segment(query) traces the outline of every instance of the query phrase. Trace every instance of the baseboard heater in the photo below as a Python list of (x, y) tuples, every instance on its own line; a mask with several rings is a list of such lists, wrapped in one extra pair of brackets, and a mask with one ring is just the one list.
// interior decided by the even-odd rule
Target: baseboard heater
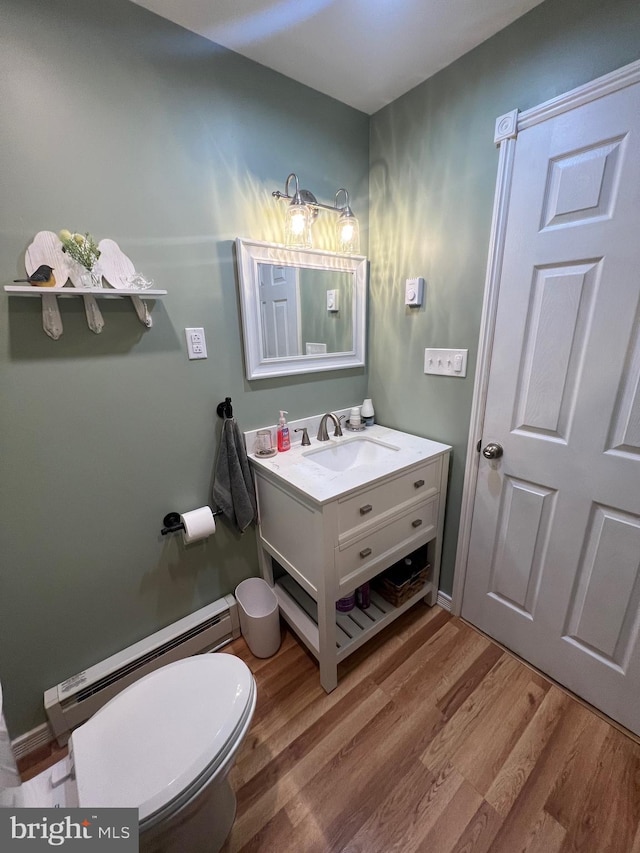
[(241, 634), (236, 600), (232, 595), (228, 595), (189, 615), (99, 663), (67, 679), (44, 693), (44, 704), (53, 735), (61, 746), (67, 743), (72, 729), (88, 719), (109, 700), (138, 679), (161, 666), (186, 657), (219, 649)]

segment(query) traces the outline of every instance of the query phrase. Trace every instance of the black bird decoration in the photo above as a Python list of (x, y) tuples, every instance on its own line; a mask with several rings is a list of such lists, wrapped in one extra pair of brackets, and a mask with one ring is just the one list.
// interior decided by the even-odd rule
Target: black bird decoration
[(56, 280), (53, 272), (53, 268), (48, 265), (44, 264), (36, 269), (31, 275), (24, 279), (20, 279), (14, 280), (15, 283), (22, 282), (26, 282), (34, 286), (53, 287), (56, 285)]

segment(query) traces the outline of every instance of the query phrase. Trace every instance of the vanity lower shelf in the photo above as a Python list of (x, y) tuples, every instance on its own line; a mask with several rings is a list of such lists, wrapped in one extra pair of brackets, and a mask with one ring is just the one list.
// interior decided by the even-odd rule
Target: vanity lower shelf
[[(336, 659), (339, 663), (411, 607), (433, 591), (432, 581), (427, 581), (424, 586), (399, 606), (394, 605), (372, 590), (370, 608), (362, 609), (357, 607), (346, 613), (336, 611)], [(317, 603), (290, 575), (285, 575), (276, 582), (274, 589), (282, 615), (304, 642), (316, 658), (320, 658), (320, 649), (317, 610)]]

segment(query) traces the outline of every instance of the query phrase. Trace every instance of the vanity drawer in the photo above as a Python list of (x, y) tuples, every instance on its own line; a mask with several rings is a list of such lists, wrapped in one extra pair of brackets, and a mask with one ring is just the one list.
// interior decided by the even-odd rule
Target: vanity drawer
[(407, 552), (414, 540), (418, 546), (436, 535), (439, 500), (437, 495), (430, 500), (417, 506), (401, 517), (384, 526), (372, 531), (349, 545), (336, 548), (336, 565), (339, 582), (344, 582), (349, 576), (354, 576), (381, 561), (392, 563), (396, 552), (400, 555)]
[(439, 490), (442, 458), (439, 457), (433, 461), (387, 480), (383, 483), (353, 495), (338, 500), (338, 531), (340, 536), (364, 524), (368, 524), (375, 518), (395, 509), (408, 501), (425, 500)]

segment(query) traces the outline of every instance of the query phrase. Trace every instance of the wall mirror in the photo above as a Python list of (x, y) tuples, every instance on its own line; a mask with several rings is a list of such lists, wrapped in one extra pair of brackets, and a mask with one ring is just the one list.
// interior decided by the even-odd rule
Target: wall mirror
[(328, 251), (288, 249), (281, 245), (238, 238), (236, 242), (246, 370), (248, 380), (361, 366), (365, 364), (367, 261), (365, 257), (333, 253)]

